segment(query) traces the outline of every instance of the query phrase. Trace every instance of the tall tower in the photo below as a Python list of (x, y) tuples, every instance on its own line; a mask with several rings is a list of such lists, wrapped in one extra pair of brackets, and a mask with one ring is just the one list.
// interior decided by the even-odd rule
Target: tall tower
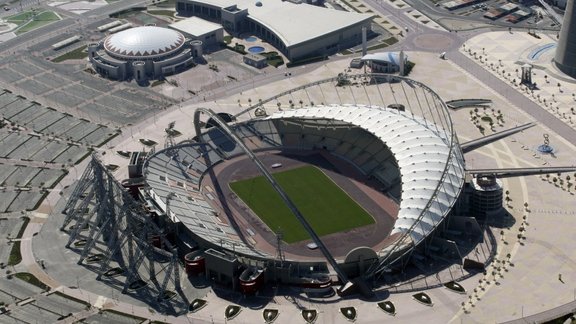
[(573, 78), (576, 78), (576, 11), (574, 5), (574, 1), (567, 1), (567, 4), (561, 29), (560, 36), (554, 60), (557, 66), (560, 70)]

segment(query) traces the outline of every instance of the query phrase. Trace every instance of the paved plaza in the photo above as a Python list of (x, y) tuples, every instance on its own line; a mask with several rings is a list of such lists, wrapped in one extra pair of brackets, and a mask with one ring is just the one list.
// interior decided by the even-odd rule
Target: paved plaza
[[(96, 280), (95, 266), (77, 264), (80, 248), (64, 248), (70, 237), (59, 229), (65, 216), (60, 212), (88, 163), (87, 156), (93, 151), (103, 161), (118, 180), (126, 179), (128, 159), (117, 152), (153, 149), (142, 144), (143, 139), (154, 140), (160, 150), (166, 141), (165, 129), (172, 121), (181, 135), (175, 138), (177, 142), (195, 137), (191, 119), (196, 108), (203, 107), (234, 115), (272, 95), (348, 71), (350, 56), (336, 56), (328, 61), (290, 68), (257, 70), (241, 65), (239, 55), (225, 49), (206, 56), (219, 67), (219, 73), (201, 64), (154, 87), (140, 87), (132, 83), (117, 83), (88, 73), (86, 61), (79, 59), (56, 64), (50, 60), (100, 38), (94, 29), (111, 20), (106, 14), (133, 5), (140, 1), (120, 1), (107, 6), (103, 1), (53, 4), (54, 9), (63, 19), (47, 28), (31, 31), (0, 44), (0, 115), (3, 119), (0, 135), (0, 300), (10, 313), (0, 315), (0, 322), (119, 323), (163, 322), (168, 323), (225, 323), (224, 309), (233, 303), (243, 309), (232, 323), (263, 323), (263, 308), (279, 309), (278, 323), (303, 323), (299, 310), (306, 308), (320, 311), (316, 323), (349, 323), (340, 313), (340, 307), (354, 306), (358, 313), (357, 323), (400, 322), (460, 323), (528, 322), (549, 320), (576, 308), (576, 238), (571, 231), (576, 225), (576, 207), (573, 184), (576, 174), (503, 178), (504, 190), (509, 191), (505, 216), (491, 220), (490, 235), (465, 257), (483, 262), (491, 260), (485, 273), (469, 273), (457, 264), (430, 275), (421, 274), (377, 294), (373, 300), (351, 299), (341, 300), (336, 296), (313, 300), (298, 291), (268, 289), (259, 296), (247, 298), (238, 294), (206, 286), (206, 282), (181, 276), (184, 292), (190, 301), (200, 297), (208, 301), (207, 306), (196, 313), (176, 317), (166, 315), (139, 294), (122, 294), (120, 285)], [(450, 33), (402, 0), (376, 1), (348, 1), (356, 10), (379, 13), (376, 22), (402, 41), (392, 48), (404, 49), (415, 66), (409, 77), (426, 84), (445, 100), (476, 98), (492, 100), (490, 106), (463, 108), (450, 112), (460, 143), (533, 121), (536, 126), (466, 154), (467, 169), (574, 166), (576, 82), (557, 71), (551, 63), (557, 39), (555, 33), (512, 31)], [(531, 63), (537, 88), (533, 91), (518, 84), (520, 66)], [(51, 50), (51, 44), (87, 31), (83, 41), (64, 50)], [(472, 122), (472, 115), (495, 117), (501, 113), (503, 123), (483, 124), (484, 133)], [(377, 301), (392, 300), (398, 312), (394, 318), (377, 308)], [(546, 134), (555, 151), (553, 155), (539, 154), (536, 149)], [(456, 294), (440, 285), (457, 278), (467, 294)], [(431, 298), (435, 306), (425, 306), (415, 301), (411, 295), (424, 290)], [(18, 278), (17, 273), (31, 273), (43, 283), (35, 285)], [(268, 115), (288, 106), (271, 103), (264, 105)], [(355, 104), (353, 90), (337, 100)], [(16, 246), (21, 253), (22, 261), (9, 261)], [(128, 22), (151, 19), (146, 16), (127, 17)], [(297, 108), (304, 97), (295, 94), (292, 98)], [(238, 116), (241, 121), (254, 116), (246, 114)], [(446, 61), (437, 54), (446, 51)]]
[[(566, 283), (576, 278), (569, 268), (575, 256), (569, 247), (575, 243), (572, 235), (555, 235), (548, 232), (568, 228), (575, 223), (573, 216), (576, 211), (575, 206), (561, 202), (574, 200), (574, 195), (564, 186), (555, 185), (544, 177), (532, 176), (504, 180), (505, 189), (510, 191), (511, 204), (508, 210), (514, 219), (507, 226), (492, 229), (498, 240), (497, 261), (505, 260), (510, 252), (513, 266), (491, 266), (486, 276), (476, 275), (460, 283), (468, 290), (468, 295), (457, 295), (441, 287), (428, 291), (431, 298), (440, 302), (431, 308), (419, 305), (412, 300), (411, 294), (392, 294), (390, 298), (400, 310), (393, 320), (408, 323), (424, 315), (434, 322), (447, 322), (453, 319), (457, 321), (496, 322), (516, 319), (522, 316), (521, 311), (524, 307), (524, 316), (536, 314), (572, 301), (573, 285), (558, 283), (558, 272), (562, 271)], [(574, 146), (545, 127), (539, 125), (487, 146), (466, 155), (468, 168), (557, 166), (572, 165)], [(496, 131), (533, 121), (531, 117), (516, 107), (497, 92), (480, 84), (473, 76), (465, 72), (449, 60), (441, 60), (434, 54), (413, 52), (408, 54), (416, 67), (410, 77), (427, 84), (446, 100), (464, 98), (483, 98), (492, 100), (491, 109), (502, 110), (505, 123), (496, 127)], [(220, 112), (237, 113), (246, 106), (249, 98), (259, 98), (267, 93), (277, 93), (317, 79), (332, 76), (346, 69), (348, 61), (344, 60), (318, 66), (312, 73), (299, 77), (293, 77), (233, 96), (196, 106), (208, 107)], [(483, 136), (472, 124), (468, 108), (452, 112), (452, 118), (461, 143)], [(183, 132), (182, 138), (195, 135), (181, 122), (191, 118), (195, 106), (182, 106), (155, 120), (156, 125), (166, 125), (173, 120), (179, 120), (175, 127)], [(319, 319), (320, 323), (344, 322), (343, 318), (337, 317), (337, 305), (314, 305), (326, 315)], [(378, 315), (375, 319), (362, 318), (362, 323), (379, 322), (384, 315), (370, 310), (376, 307), (374, 303), (348, 302), (358, 308), (360, 314)], [(536, 153), (535, 148), (541, 144), (545, 133), (549, 134), (558, 153), (553, 157)], [(134, 139), (142, 138), (143, 134), (157, 141), (162, 141), (163, 127), (135, 128)], [(137, 140), (123, 141), (118, 142), (112, 150), (133, 150), (142, 146)], [(103, 156), (106, 163), (120, 164), (124, 159), (112, 151)], [(225, 306), (226, 302), (216, 300), (206, 312)], [(526, 228), (526, 240), (518, 241), (517, 236), (521, 227)], [(296, 311), (290, 303), (284, 308), (286, 312)], [(561, 227), (547, 226), (551, 221), (561, 223)], [(530, 212), (524, 212), (524, 202), (529, 202)], [(520, 296), (535, 296), (531, 298), (518, 298), (518, 291), (525, 292)], [(249, 311), (244, 311), (237, 320), (248, 316)], [(125, 171), (121, 167), (117, 172), (123, 178)], [(266, 107), (272, 114), (275, 105), (271, 105)], [(544, 260), (539, 260), (542, 255), (550, 255)], [(537, 294), (530, 290), (539, 287)], [(528, 286), (525, 280), (534, 280)], [(555, 258), (554, 253), (562, 253)], [(534, 261), (539, 266), (534, 268)]]

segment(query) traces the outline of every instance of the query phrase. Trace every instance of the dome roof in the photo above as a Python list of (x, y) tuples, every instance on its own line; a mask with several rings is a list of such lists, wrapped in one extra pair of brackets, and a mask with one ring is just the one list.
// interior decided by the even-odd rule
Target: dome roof
[(146, 59), (169, 54), (176, 51), (181, 48), (185, 40), (184, 36), (179, 32), (171, 29), (153, 26), (143, 26), (125, 30), (107, 37), (104, 41), (104, 48), (110, 55), (126, 58), (138, 59), (139, 58)]

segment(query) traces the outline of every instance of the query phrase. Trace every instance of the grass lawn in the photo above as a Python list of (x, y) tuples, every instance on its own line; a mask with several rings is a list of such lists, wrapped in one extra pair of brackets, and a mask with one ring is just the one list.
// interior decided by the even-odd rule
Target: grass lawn
[[(21, 262), (22, 258), (21, 259), (20, 245), (20, 241), (13, 241), (11, 251), (9, 256), (8, 265), (11, 266), (16, 265)], [(30, 220), (28, 217), (22, 217), (23, 222), (21, 227), (18, 233), (16, 238), (18, 239), (22, 238), (24, 232)]]
[(68, 60), (79, 59), (83, 59), (85, 58), (89, 55), (86, 51), (87, 46), (85, 45), (78, 48), (64, 54), (53, 59), (52, 58), (52, 62), (57, 63), (59, 63)]
[(20, 272), (15, 274), (15, 277), (22, 280), (27, 282), (44, 290), (47, 290), (49, 287), (38, 279), (33, 274), (24, 272)]
[(6, 20), (16, 24), (20, 27), (16, 30), (16, 34), (21, 34), (40, 27), (51, 23), (60, 20), (60, 17), (51, 11), (45, 11), (38, 13), (34, 17), (31, 11), (27, 11), (13, 16), (8, 17)]
[(174, 17), (176, 11), (168, 10), (148, 10), (147, 12), (152, 15), (159, 15), (163, 16)]
[(32, 11), (24, 11), (24, 12), (10, 16), (5, 18), (5, 20), (9, 22), (18, 24), (20, 22), (24, 22), (32, 18), (33, 14)]
[[(320, 170), (312, 166), (306, 166), (286, 171), (273, 174), (273, 176), (307, 220), (314, 230), (320, 236), (343, 231), (374, 223), (374, 219)], [(309, 239), (309, 235), (272, 187), (263, 176), (230, 183), (231, 188), (267, 225), (273, 231), (280, 229), (283, 233), (283, 239), (287, 244)]]

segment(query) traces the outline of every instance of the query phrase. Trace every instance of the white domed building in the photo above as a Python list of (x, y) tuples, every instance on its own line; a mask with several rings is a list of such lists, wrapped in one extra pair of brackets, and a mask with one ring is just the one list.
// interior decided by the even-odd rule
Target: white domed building
[(171, 29), (153, 26), (143, 26), (125, 30), (107, 37), (98, 43), (88, 45), (89, 59), (96, 71), (101, 75), (111, 79), (122, 80), (128, 80), (133, 78), (138, 82), (150, 79), (158, 79), (166, 75), (178, 73), (192, 66), (194, 58), (201, 55), (201, 45), (199, 50), (192, 44), (178, 31)]

